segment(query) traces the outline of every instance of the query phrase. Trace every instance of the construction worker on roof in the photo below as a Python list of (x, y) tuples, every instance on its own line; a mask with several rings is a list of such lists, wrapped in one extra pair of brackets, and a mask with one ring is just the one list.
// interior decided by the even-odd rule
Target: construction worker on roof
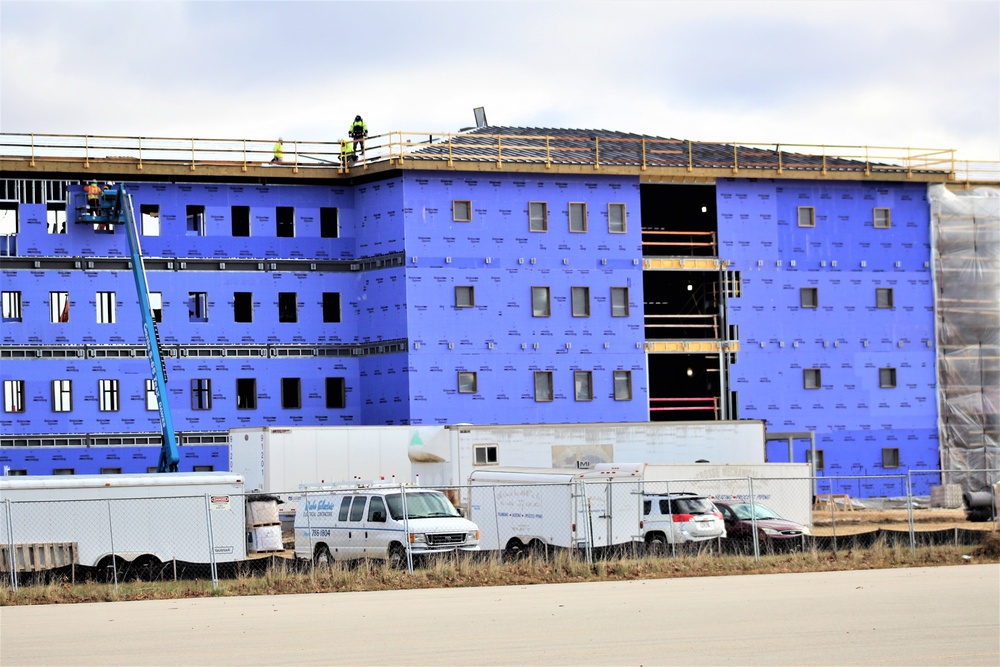
[(96, 181), (93, 181), (83, 188), (87, 195), (87, 202), (89, 213), (96, 216), (99, 212), (99, 202), (102, 192), (102, 188), (98, 185)]
[(357, 153), (359, 144), (364, 151), (364, 140), (368, 135), (368, 131), (367, 126), (360, 115), (356, 115), (355, 119), (349, 128), (349, 135), (354, 139), (353, 148)]
[(281, 163), (283, 160), (283, 139), (279, 137), (278, 141), (274, 144), (273, 149), (273, 153), (274, 157), (272, 158), (271, 163)]
[(349, 163), (353, 163), (356, 159), (355, 153), (351, 146), (351, 141), (341, 139), (340, 143), (341, 165), (347, 167)]

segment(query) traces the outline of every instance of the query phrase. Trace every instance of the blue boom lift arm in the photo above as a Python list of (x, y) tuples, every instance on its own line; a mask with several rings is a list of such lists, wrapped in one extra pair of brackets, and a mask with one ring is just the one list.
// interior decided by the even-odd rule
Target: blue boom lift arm
[(167, 395), (166, 383), (167, 377), (164, 361), (161, 355), (159, 338), (149, 299), (149, 293), (131, 197), (122, 184), (109, 185), (102, 191), (98, 208), (82, 211), (77, 218), (77, 223), (95, 223), (99, 228), (106, 225), (122, 225), (125, 230), (131, 257), (131, 266), (137, 292), (146, 343), (162, 430), (162, 444), (158, 464), (158, 472), (178, 472), (179, 452)]

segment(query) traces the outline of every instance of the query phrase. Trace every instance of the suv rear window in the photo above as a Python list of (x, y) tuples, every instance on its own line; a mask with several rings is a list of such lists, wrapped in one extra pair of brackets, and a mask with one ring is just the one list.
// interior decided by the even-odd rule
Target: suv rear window
[(672, 498), (674, 499), (662, 498), (659, 501), (661, 514), (690, 514), (694, 515), (703, 514), (712, 514), (715, 508), (707, 498), (694, 497), (696, 498)]

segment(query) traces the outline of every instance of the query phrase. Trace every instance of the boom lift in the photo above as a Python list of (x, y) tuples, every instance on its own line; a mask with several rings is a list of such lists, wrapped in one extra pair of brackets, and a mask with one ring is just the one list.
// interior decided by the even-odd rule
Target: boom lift
[(156, 399), (161, 423), (162, 441), (157, 472), (178, 472), (179, 453), (166, 391), (167, 373), (161, 353), (158, 332), (151, 308), (144, 266), (131, 198), (123, 184), (106, 184), (96, 206), (82, 209), (77, 216), (77, 223), (95, 224), (95, 229), (113, 231), (115, 225), (122, 225), (125, 230), (131, 257), (131, 265), (137, 292)]

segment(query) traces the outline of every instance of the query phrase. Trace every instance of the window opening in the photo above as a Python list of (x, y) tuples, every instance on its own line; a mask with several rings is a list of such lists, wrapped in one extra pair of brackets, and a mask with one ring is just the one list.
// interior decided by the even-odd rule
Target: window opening
[(475, 303), (473, 286), (455, 286), (455, 308), (469, 308), (474, 307)]
[(553, 399), (553, 377), (551, 371), (536, 371), (534, 374), (535, 402), (551, 402)]
[(67, 231), (67, 222), (66, 205), (62, 202), (49, 202), (47, 205), (47, 232), (50, 234), (65, 234)]
[(582, 233), (587, 231), (587, 212), (585, 203), (569, 203), (569, 232)]
[(252, 292), (234, 292), (234, 322), (243, 323), (248, 323), (253, 321), (253, 313)]
[(549, 317), (551, 313), (550, 306), (550, 291), (548, 287), (541, 287), (537, 286), (532, 288), (532, 315), (535, 317)]
[(611, 317), (627, 317), (629, 314), (628, 287), (611, 287)]
[(574, 390), (575, 400), (580, 401), (589, 401), (593, 400), (592, 371), (574, 371)]
[(205, 219), (205, 206), (201, 205), (188, 205), (186, 208), (186, 235), (191, 236), (206, 236)]
[(208, 315), (207, 311), (208, 305), (207, 293), (203, 292), (190, 292), (188, 305), (189, 311), (189, 322), (208, 322)]
[(72, 412), (72, 381), (67, 379), (58, 379), (52, 381), (51, 385), (52, 399), (52, 410), (55, 412)]
[(608, 203), (608, 210), (609, 233), (626, 233), (626, 224), (625, 203)]
[(342, 321), (341, 304), (341, 294), (337, 292), (324, 292), (322, 305), (323, 313), (323, 321), (327, 323), (338, 323)]
[(891, 214), (889, 208), (873, 208), (873, 223), (875, 228), (891, 228)]
[(799, 227), (815, 227), (815, 208), (811, 206), (799, 206), (797, 210), (798, 224)]
[(471, 201), (467, 200), (453, 200), (453, 221), (460, 222), (471, 222)]
[(301, 396), (301, 382), (300, 378), (281, 378), (282, 408), (287, 409), (301, 409), (302, 405)]
[(809, 287), (800, 289), (800, 306), (803, 308), (807, 308), (814, 309), (818, 307), (818, 288)]
[(613, 376), (614, 384), (614, 397), (616, 401), (628, 400), (632, 400), (632, 375), (631, 371), (619, 370), (614, 372)]
[(344, 377), (328, 377), (325, 379), (326, 391), (326, 407), (330, 409), (341, 409), (346, 408), (346, 382)]
[(477, 393), (477, 372), (459, 371), (458, 374), (458, 393)]
[(162, 308), (162, 292), (149, 292), (148, 296), (153, 319), (157, 323), (162, 323), (162, 317), (163, 313)]
[(68, 292), (49, 292), (50, 314), (50, 323), (65, 323), (69, 322), (69, 301)]
[(160, 216), (158, 204), (141, 204), (139, 208), (140, 210), (140, 223), (141, 235), (146, 236), (159, 236), (161, 232)]
[(572, 315), (575, 317), (590, 317), (590, 308), (589, 287), (571, 287)]
[(119, 381), (116, 379), (101, 379), (99, 382), (99, 410), (103, 412), (118, 411), (120, 403), (119, 388)]
[(547, 232), (548, 228), (547, 202), (529, 202), (529, 231), (534, 232)]
[(291, 238), (295, 236), (294, 221), (294, 207), (282, 206), (276, 207), (276, 236), (280, 238)]
[(25, 394), (25, 380), (4, 380), (4, 412), (13, 413), (18, 413), (25, 412), (26, 407)]
[(257, 408), (257, 401), (256, 380), (253, 378), (237, 378), (237, 409), (253, 410)]
[(297, 322), (297, 293), (291, 292), (282, 292), (278, 294), (278, 300), (279, 322), (286, 323), (292, 323)]
[(155, 383), (153, 379), (145, 379), (145, 405), (147, 411), (158, 411), (159, 407), (156, 395)]
[(338, 208), (332, 207), (320, 207), (320, 233), (322, 238), (339, 238), (339, 212)]
[(803, 369), (803, 380), (805, 389), (820, 389), (822, 385), (821, 382), (821, 371), (817, 368), (809, 368), (807, 369)]
[(251, 235), (250, 214), (250, 206), (232, 206), (231, 213), (232, 237), (248, 237)]
[(879, 368), (879, 380), (880, 388), (896, 388), (896, 368)]
[(115, 292), (97, 292), (96, 297), (97, 319), (97, 323), (116, 323), (116, 296)]
[(20, 291), (2, 291), (2, 319), (6, 322), (22, 322), (22, 300)]
[(877, 308), (883, 309), (892, 308), (894, 307), (893, 294), (893, 288), (876, 288), (876, 302)]
[(882, 452), (882, 468), (896, 468), (900, 467), (899, 448), (884, 448), (880, 451)]
[(488, 444), (484, 445), (474, 445), (474, 465), (478, 466), (489, 465), (496, 465), (498, 462), (498, 445), (494, 444)]
[(191, 380), (192, 410), (211, 410), (211, 380), (207, 378), (196, 378)]

